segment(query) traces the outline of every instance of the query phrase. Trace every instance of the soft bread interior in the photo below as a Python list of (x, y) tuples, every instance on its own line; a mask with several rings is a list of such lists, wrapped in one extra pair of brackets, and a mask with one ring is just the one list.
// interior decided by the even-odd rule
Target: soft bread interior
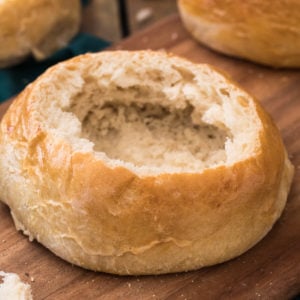
[[(133, 103), (126, 106), (115, 101), (106, 103), (102, 107), (93, 106), (90, 111), (86, 111), (82, 120), (82, 136), (92, 141), (95, 145), (94, 149), (105, 153), (109, 158), (122, 160), (126, 162), (130, 162), (137, 166), (160, 167), (175, 170), (194, 170), (201, 169), (219, 163), (224, 163), (226, 159), (225, 148), (225, 142), (228, 136), (227, 132), (214, 126), (206, 124), (197, 124), (192, 121), (193, 106), (180, 110), (168, 109), (158, 104), (154, 105), (148, 103), (140, 105)], [(80, 111), (73, 110), (77, 116)]]
[(144, 52), (133, 55), (128, 52), (116, 52), (113, 60), (103, 52), (102, 59), (89, 60), (89, 63), (70, 64), (66, 67), (57, 68), (52, 76), (56, 77), (55, 86), (48, 90), (47, 98), (54, 96), (49, 105), (42, 108), (41, 115), (45, 115), (49, 128), (70, 141), (75, 150), (94, 151), (96, 155), (111, 165), (123, 165), (139, 173), (180, 172), (198, 172), (204, 169), (232, 163), (248, 156), (254, 150), (258, 124), (255, 110), (247, 95), (236, 89), (220, 75), (205, 66), (197, 67), (184, 60), (150, 52)]

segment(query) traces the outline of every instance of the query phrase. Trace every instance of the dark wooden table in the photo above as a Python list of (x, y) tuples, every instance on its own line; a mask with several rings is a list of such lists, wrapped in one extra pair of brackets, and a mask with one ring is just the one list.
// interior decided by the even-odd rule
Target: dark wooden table
[[(173, 16), (135, 35), (115, 46), (114, 49), (164, 49), (199, 63), (210, 63), (226, 71), (249, 92), (258, 98), (266, 109), (273, 117), (281, 132), (296, 171), (292, 188), (285, 211), (270, 233), (256, 246), (240, 257), (226, 263), (196, 271), (172, 275), (137, 277), (121, 277), (88, 271), (71, 265), (58, 258), (36, 242), (31, 242), (15, 229), (7, 207), (0, 203), (0, 269), (9, 272), (15, 272), (25, 281), (31, 284), (34, 299), (199, 299), (288, 299), (300, 292), (300, 70), (275, 70), (221, 55), (211, 51), (193, 41), (183, 28), (178, 16)], [(0, 105), (0, 116), (2, 116), (10, 102)]]

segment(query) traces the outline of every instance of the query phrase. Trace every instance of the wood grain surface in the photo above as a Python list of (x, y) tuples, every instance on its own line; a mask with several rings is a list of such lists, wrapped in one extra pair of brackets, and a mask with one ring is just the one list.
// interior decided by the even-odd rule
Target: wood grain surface
[[(88, 271), (64, 262), (42, 246), (35, 242), (29, 242), (27, 238), (15, 230), (8, 208), (0, 203), (0, 270), (18, 273), (23, 280), (31, 285), (34, 299), (173, 299), (288, 299), (300, 293), (300, 70), (275, 70), (221, 55), (209, 50), (192, 40), (183, 28), (178, 16), (173, 16), (135, 35), (115, 46), (118, 49), (164, 49), (199, 63), (210, 63), (228, 72), (246, 90), (259, 99), (264, 107), (273, 117), (281, 132), (296, 171), (292, 188), (284, 214), (266, 238), (245, 254), (231, 261), (215, 266), (191, 272), (170, 275), (135, 277), (121, 277)], [(0, 106), (1, 117), (9, 104), (5, 103)]]

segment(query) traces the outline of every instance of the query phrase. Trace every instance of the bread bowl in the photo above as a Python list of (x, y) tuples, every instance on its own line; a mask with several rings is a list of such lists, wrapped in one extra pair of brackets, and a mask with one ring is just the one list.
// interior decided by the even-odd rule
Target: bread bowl
[(178, 0), (178, 6), (182, 20), (185, 26), (195, 39), (207, 46), (213, 49), (226, 54), (246, 59), (258, 63), (274, 67), (300, 68), (300, 33), (299, 29), (300, 15), (300, 2), (296, 0), (278, 1), (280, 0), (270, 1), (248, 0), (247, 1), (231, 0), (224, 1), (214, 0)]
[(109, 51), (77, 57), (52, 67), (22, 92), (12, 104), (2, 120), (0, 130), (0, 199), (9, 206), (17, 229), (23, 231), (31, 240), (35, 239), (65, 260), (88, 269), (125, 275), (170, 273), (195, 269), (229, 260), (248, 250), (266, 235), (283, 212), (293, 175), (293, 168), (288, 158), (278, 130), (270, 117), (256, 101), (228, 78), (208, 65), (199, 65), (169, 54), (149, 51)]
[(80, 0), (26, 0), (25, 2), (21, 0), (0, 0), (0, 68), (11, 66), (19, 63), (31, 54), (36, 60), (42, 60), (48, 57), (57, 50), (65, 46), (69, 41), (79, 30), (81, 9)]

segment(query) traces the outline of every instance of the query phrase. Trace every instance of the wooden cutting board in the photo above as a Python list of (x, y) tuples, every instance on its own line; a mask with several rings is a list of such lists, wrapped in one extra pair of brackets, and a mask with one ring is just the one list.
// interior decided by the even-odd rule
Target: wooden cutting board
[[(271, 231), (259, 244), (240, 257), (229, 262), (196, 271), (172, 275), (137, 277), (121, 277), (88, 271), (71, 265), (58, 258), (42, 246), (30, 241), (15, 229), (7, 207), (0, 203), (0, 270), (18, 273), (22, 280), (31, 284), (34, 299), (190, 299), (287, 299), (300, 293), (300, 71), (276, 70), (235, 59), (229, 58), (211, 51), (193, 41), (183, 28), (178, 16), (173, 16), (135, 35), (115, 46), (118, 49), (164, 49), (197, 62), (213, 64), (226, 71), (248, 91), (259, 99), (268, 112), (272, 115), (281, 131), (291, 159), (295, 166), (296, 172), (292, 188), (284, 214)], [(1, 117), (7, 107), (7, 103), (0, 106)]]

